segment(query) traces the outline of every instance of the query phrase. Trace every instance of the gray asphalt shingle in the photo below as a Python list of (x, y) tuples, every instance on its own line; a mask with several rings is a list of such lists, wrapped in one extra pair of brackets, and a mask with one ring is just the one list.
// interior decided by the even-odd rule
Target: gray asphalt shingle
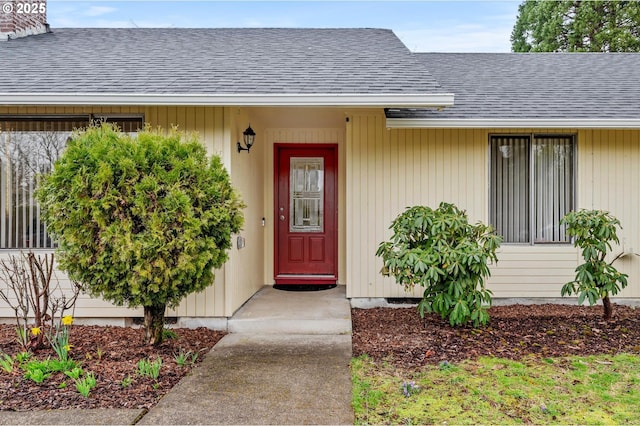
[(418, 57), (412, 54), (390, 30), (378, 29), (92, 29), (54, 29), (52, 33), (12, 40), (0, 43), (0, 93), (111, 93), (144, 94), (346, 94), (443, 93), (437, 82), (426, 73)]
[(442, 111), (426, 110), (412, 110), (388, 111), (387, 116), (393, 118), (476, 119), (567, 119), (640, 118), (640, 54), (636, 53), (416, 53), (430, 74), (447, 90), (455, 93), (455, 105)]
[(441, 110), (412, 110), (388, 111), (387, 116), (402, 118), (473, 119), (640, 118), (640, 53), (536, 53), (532, 54), (496, 53), (411, 53), (390, 30), (378, 29), (92, 29), (54, 29), (52, 33), (18, 39), (0, 43), (0, 93), (205, 94), (398, 94), (455, 93), (455, 106)]

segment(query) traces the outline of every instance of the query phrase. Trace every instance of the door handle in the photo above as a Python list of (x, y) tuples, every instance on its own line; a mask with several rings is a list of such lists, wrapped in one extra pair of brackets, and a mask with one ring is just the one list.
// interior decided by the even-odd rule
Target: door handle
[(285, 220), (285, 216), (284, 215), (280, 215), (279, 217), (280, 221), (284, 221)]

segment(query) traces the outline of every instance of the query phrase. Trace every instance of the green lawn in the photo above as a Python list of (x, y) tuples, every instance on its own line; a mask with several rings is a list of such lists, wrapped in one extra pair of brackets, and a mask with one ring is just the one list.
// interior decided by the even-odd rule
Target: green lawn
[[(496, 358), (484, 358), (455, 365), (445, 363), (438, 366), (428, 366), (418, 370), (403, 370), (386, 363), (375, 363), (365, 356), (352, 360), (353, 384), (353, 403), (357, 424), (620, 424), (640, 424), (640, 356), (622, 354), (614, 356), (600, 356), (545, 359), (529, 358), (519, 362)], [(409, 396), (403, 394), (403, 383), (408, 390)], [(412, 380), (418, 389), (412, 389)]]

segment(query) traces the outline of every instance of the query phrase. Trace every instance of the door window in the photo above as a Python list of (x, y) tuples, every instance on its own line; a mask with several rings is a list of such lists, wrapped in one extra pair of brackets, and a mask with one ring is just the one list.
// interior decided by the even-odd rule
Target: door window
[(324, 232), (324, 159), (321, 157), (292, 157), (290, 160), (290, 232)]

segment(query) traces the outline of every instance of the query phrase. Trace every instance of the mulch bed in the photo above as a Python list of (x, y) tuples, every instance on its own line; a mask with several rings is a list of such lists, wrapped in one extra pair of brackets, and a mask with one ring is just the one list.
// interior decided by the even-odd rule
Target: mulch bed
[[(354, 357), (364, 353), (377, 360), (383, 360), (404, 368), (415, 368), (444, 361), (453, 363), (482, 356), (494, 356), (519, 360), (525, 356), (554, 357), (573, 355), (608, 354), (621, 352), (640, 353), (640, 309), (614, 305), (614, 319), (609, 322), (602, 321), (602, 308), (551, 304), (547, 305), (519, 305), (492, 307), (489, 311), (491, 319), (487, 326), (476, 329), (469, 327), (452, 327), (437, 315), (429, 315), (423, 321), (415, 308), (352, 309)], [(59, 372), (40, 385), (22, 377), (24, 373), (16, 367), (11, 374), (0, 370), (0, 410), (34, 410), (84, 408), (150, 408), (193, 367), (179, 367), (174, 358), (178, 351), (200, 353), (197, 362), (225, 335), (221, 332), (204, 329), (174, 329), (178, 339), (168, 339), (158, 348), (142, 345), (143, 330), (137, 328), (74, 326), (71, 330), (72, 357), (82, 363), (82, 369), (95, 373), (98, 385), (86, 399), (75, 390), (74, 382)], [(153, 360), (158, 356), (163, 358), (161, 374), (157, 381), (137, 375), (137, 362), (144, 357)], [(13, 325), (0, 325), (0, 352), (12, 355), (20, 352)], [(53, 351), (47, 349), (36, 352), (37, 359), (55, 358)], [(123, 380), (130, 377), (132, 382), (123, 387)], [(59, 388), (64, 381), (67, 387)]]
[[(23, 371), (16, 367), (11, 374), (0, 369), (0, 410), (18, 411), (81, 408), (122, 408), (141, 409), (151, 407), (192, 369), (192, 365), (179, 366), (173, 357), (181, 351), (198, 353), (196, 364), (202, 360), (207, 352), (223, 337), (225, 333), (204, 328), (194, 329), (173, 329), (178, 338), (165, 340), (158, 348), (143, 345), (143, 330), (139, 328), (86, 326), (73, 325), (70, 332), (71, 355), (74, 360), (81, 362), (81, 367), (87, 372), (93, 372), (97, 379), (97, 385), (86, 399), (76, 391), (74, 382), (61, 373), (56, 373), (41, 384), (23, 378)], [(22, 350), (16, 342), (15, 325), (0, 325), (0, 352), (13, 356)], [(141, 377), (136, 374), (138, 361), (144, 358), (155, 360), (158, 356), (162, 357), (161, 373), (157, 381), (147, 377)], [(38, 359), (57, 358), (51, 348), (36, 351), (34, 357)], [(130, 384), (123, 386), (123, 378), (127, 383), (128, 377), (132, 378)], [(60, 388), (60, 383), (65, 383), (64, 388)]]
[(424, 320), (419, 317), (416, 308), (392, 308), (352, 309), (353, 333), (353, 356), (366, 354), (378, 361), (384, 360), (400, 367), (411, 368), (448, 361), (452, 363), (484, 356), (493, 356), (518, 360), (526, 356), (557, 357), (572, 355), (611, 354), (622, 352), (640, 353), (640, 310), (626, 306), (614, 305), (614, 319), (609, 322), (602, 321), (602, 306), (587, 307), (568, 305), (545, 304), (541, 305), (523, 305), (497, 306), (489, 309), (490, 321), (487, 326), (476, 329), (469, 327), (452, 327), (437, 315), (427, 315)]

